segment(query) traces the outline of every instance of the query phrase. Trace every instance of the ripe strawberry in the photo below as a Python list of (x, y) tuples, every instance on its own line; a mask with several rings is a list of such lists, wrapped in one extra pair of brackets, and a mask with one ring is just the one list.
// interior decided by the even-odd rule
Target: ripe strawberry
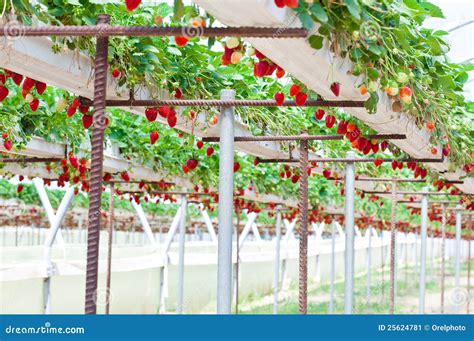
[(234, 173), (238, 171), (240, 168), (240, 164), (238, 162), (234, 162), (233, 168), (234, 172)]
[(298, 182), (300, 178), (299, 175), (295, 174), (291, 177), (291, 182), (294, 184)]
[(38, 109), (39, 104), (39, 100), (37, 99), (33, 99), (29, 104), (31, 110), (34, 112)]
[(78, 108), (80, 113), (84, 114), (88, 113), (89, 109), (89, 107), (87, 106), (79, 106)]
[(155, 131), (154, 131), (150, 133), (150, 141), (152, 145), (157, 141), (159, 137), (159, 133)]
[(46, 83), (38, 81), (36, 81), (35, 86), (38, 94), (41, 95), (43, 94), (47, 86)]
[(385, 151), (387, 148), (389, 144), (388, 141), (383, 141), (382, 143), (381, 141), (380, 147), (382, 151)]
[(31, 88), (32, 89), (36, 82), (35, 80), (28, 77), (24, 80), (22, 87), (22, 89), (25, 93), (25, 95), (30, 92)]
[(303, 92), (299, 92), (296, 96), (295, 99), (296, 105), (301, 106), (303, 106), (306, 102), (308, 96), (307, 94)]
[(17, 192), (18, 194), (22, 192), (23, 190), (23, 186), (22, 185), (18, 185), (17, 190)]
[(2, 134), (2, 138), (5, 139), (9, 138), (8, 137), (8, 133), (7, 132), (3, 132)]
[(214, 148), (211, 146), (207, 148), (206, 150), (206, 154), (209, 158), (214, 152)]
[(371, 149), (372, 147), (372, 152), (375, 153), (377, 153), (379, 149), (379, 144), (377, 143), (373, 144), (372, 142)]
[(421, 178), (424, 179), (427, 175), (427, 170), (424, 168), (422, 168), (420, 172)]
[(151, 122), (155, 121), (157, 117), (158, 111), (156, 108), (146, 108), (145, 111), (145, 115), (148, 121)]
[(352, 132), (358, 127), (353, 123), (351, 122), (347, 124), (347, 132)]
[(315, 113), (315, 118), (318, 120), (322, 120), (323, 116), (324, 118), (325, 112), (323, 109), (318, 109)]
[(200, 141), (197, 141), (196, 145), (198, 149), (202, 149), (203, 145), (204, 145), (203, 141), (199, 140)]
[(400, 99), (403, 103), (407, 104), (411, 103), (412, 95), (412, 90), (407, 86), (405, 86), (401, 88), (399, 93), (400, 95)]
[(194, 170), (198, 165), (198, 161), (195, 159), (190, 159), (186, 162), (186, 166), (187, 166), (189, 170)]
[(263, 60), (256, 63), (255, 62), (254, 69), (254, 76), (259, 77), (263, 77), (267, 74), (270, 69), (270, 65), (267, 61)]
[(177, 117), (174, 115), (169, 115), (167, 118), (168, 125), (172, 128), (176, 126), (177, 122)]
[(174, 92), (174, 95), (176, 99), (181, 99), (182, 97), (182, 92), (180, 88), (176, 88)]
[(133, 11), (141, 4), (141, 0), (125, 0), (125, 4), (128, 11)]
[(86, 129), (89, 129), (93, 122), (93, 116), (91, 115), (83, 115), (82, 118), (83, 127)]
[(333, 127), (336, 121), (336, 120), (335, 116), (331, 115), (327, 115), (325, 119), (325, 123), (327, 128), (329, 129)]
[(189, 118), (190, 120), (194, 120), (196, 117), (196, 112), (192, 110), (190, 110), (189, 113)]
[(8, 88), (4, 86), (0, 86), (0, 102), (1, 102), (8, 96), (9, 92)]
[(274, 96), (274, 98), (276, 102), (277, 105), (279, 106), (283, 105), (284, 101), (284, 94), (280, 92), (277, 92)]
[(259, 161), (256, 157), (253, 161), (254, 166), (258, 166), (259, 162)]
[(9, 151), (12, 149), (12, 141), (10, 140), (6, 141), (4, 141), (3, 145), (6, 150)]
[(357, 147), (360, 151), (364, 151), (369, 141), (367, 139), (363, 137), (359, 137), (355, 142), (357, 142)]
[(336, 97), (338, 97), (340, 93), (340, 83), (338, 82), (333, 82), (330, 87), (330, 89)]
[(76, 107), (75, 107), (71, 105), (69, 105), (67, 109), (67, 115), (68, 117), (72, 117), (76, 112)]
[(432, 147), (431, 152), (431, 154), (436, 155), (437, 155), (438, 151), (436, 147)]
[(284, 3), (287, 7), (292, 8), (296, 8), (298, 5), (298, 0), (283, 0)]
[(171, 111), (171, 108), (168, 106), (160, 106), (158, 110), (158, 112), (163, 118), (167, 118), (169, 115)]
[(277, 78), (281, 78), (284, 77), (285, 73), (285, 70), (284, 70), (280, 67), (277, 66), (276, 76)]
[(377, 167), (379, 167), (383, 162), (383, 160), (381, 159), (375, 159), (374, 161), (374, 165)]
[(326, 169), (324, 170), (323, 171), (323, 176), (327, 179), (329, 179), (331, 175), (331, 171)]
[(447, 157), (449, 155), (450, 151), (450, 146), (448, 145), (444, 147), (443, 148), (442, 150), (443, 156)]
[(286, 7), (285, 6), (284, 0), (276, 0), (274, 1), (276, 6), (280, 8)]
[(183, 36), (176, 36), (175, 39), (175, 41), (178, 47), (182, 47), (186, 45), (188, 41), (188, 38)]
[(111, 180), (112, 176), (110, 173), (105, 173), (103, 177), (103, 181), (106, 182)]
[(218, 116), (214, 115), (214, 117), (213, 115), (209, 121), (209, 124), (212, 126), (216, 125), (218, 122)]
[(301, 92), (301, 88), (297, 84), (293, 84), (290, 88), (290, 95), (291, 97), (295, 97), (297, 94)]
[(77, 96), (75, 99), (74, 97), (72, 104), (71, 104), (74, 108), (78, 108), (80, 103), (79, 100), (79, 99)]
[(112, 71), (112, 77), (114, 78), (118, 78), (120, 75), (121, 74), (119, 69), (118, 68), (114, 68)]
[(398, 168), (398, 164), (396, 160), (393, 160), (391, 163), (392, 169), (395, 170)]
[(347, 133), (347, 122), (342, 120), (341, 120), (338, 125), (337, 128), (337, 134), (342, 135), (343, 135)]
[(14, 82), (17, 86), (19, 86), (23, 80), (23, 75), (21, 75), (17, 73), (12, 73), (11, 77)]
[(130, 179), (129, 175), (127, 171), (122, 172), (120, 173), (120, 177), (126, 182), (129, 182), (130, 180)]

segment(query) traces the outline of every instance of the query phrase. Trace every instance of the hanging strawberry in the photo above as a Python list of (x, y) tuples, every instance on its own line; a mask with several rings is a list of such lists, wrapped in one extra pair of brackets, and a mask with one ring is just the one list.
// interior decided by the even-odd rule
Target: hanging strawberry
[(340, 93), (340, 83), (338, 82), (333, 82), (330, 87), (330, 89), (336, 97), (338, 97)]

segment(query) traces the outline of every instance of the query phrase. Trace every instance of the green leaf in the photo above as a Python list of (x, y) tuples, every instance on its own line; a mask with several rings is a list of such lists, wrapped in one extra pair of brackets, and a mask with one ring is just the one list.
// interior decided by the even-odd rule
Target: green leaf
[(183, 3), (182, 0), (174, 0), (174, 13), (173, 20), (179, 21), (184, 15), (185, 11), (185, 8)]
[(311, 35), (308, 40), (309, 43), (312, 48), (317, 49), (321, 49), (323, 45), (323, 40), (325, 39), (321, 36), (317, 35)]
[(170, 46), (168, 46), (167, 49), (168, 52), (174, 55), (181, 56), (182, 56), (182, 55), (181, 51), (177, 48)]
[(298, 16), (302, 24), (306, 29), (310, 30), (314, 27), (314, 23), (312, 17), (305, 11), (298, 13)]
[(315, 3), (310, 7), (310, 11), (319, 22), (323, 23), (327, 23), (328, 21), (328, 17), (326, 12), (323, 7), (319, 4)]
[(355, 48), (351, 49), (351, 56), (353, 60), (356, 60), (362, 57), (363, 55), (363, 53), (361, 49), (359, 48)]
[(370, 114), (374, 114), (376, 113), (376, 109), (378, 102), (379, 98), (376, 92), (371, 92), (370, 95), (369, 99), (366, 101), (364, 105), (367, 110), (369, 113)]
[(368, 77), (372, 80), (377, 80), (380, 76), (380, 74), (378, 70), (374, 68), (370, 67), (366, 69), (366, 72)]
[(358, 20), (362, 19), (361, 18), (360, 15), (361, 9), (359, 5), (358, 0), (344, 0), (344, 2), (348, 9), (351, 15)]

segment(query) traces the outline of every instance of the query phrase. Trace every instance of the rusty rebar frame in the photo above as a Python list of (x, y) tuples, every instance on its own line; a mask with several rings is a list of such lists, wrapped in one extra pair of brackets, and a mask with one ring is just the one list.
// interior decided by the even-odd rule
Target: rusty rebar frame
[[(203, 27), (181, 26), (168, 27), (162, 26), (105, 26), (99, 20), (96, 26), (42, 26), (36, 27), (20, 25), (15, 26), (15, 32), (20, 32), (22, 36), (30, 37), (47, 36), (77, 36), (82, 37), (93, 36), (106, 38), (110, 36), (158, 36), (162, 37), (166, 36), (170, 37), (183, 36), (190, 38), (199, 37), (226, 37), (230, 36), (234, 37), (271, 38), (306, 38), (308, 34), (307, 29), (303, 28), (281, 27)], [(10, 36), (11, 27), (5, 26), (0, 26), (0, 30), (3, 36)]]
[(307, 290), (308, 282), (307, 284), (308, 270), (308, 171), (307, 173), (308, 165), (308, 140), (302, 138), (300, 141), (300, 200), (299, 204), (300, 216), (300, 227), (299, 250), (299, 310), (300, 314), (307, 314)]
[[(332, 140), (343, 140), (345, 135), (288, 135), (286, 136), (238, 136), (234, 137), (234, 142), (260, 142), (283, 141), (299, 141), (303, 140), (308, 141), (312, 141), (319, 140), (317, 141)], [(366, 136), (366, 138), (371, 139), (399, 140), (407, 139), (405, 134), (374, 134)], [(204, 142), (219, 142), (219, 137), (203, 137), (202, 140)], [(295, 159), (295, 163), (299, 160)]]
[(210, 193), (196, 192), (173, 191), (121, 191), (122, 194), (138, 195), (142, 194), (163, 195), (184, 195), (192, 197), (193, 196), (211, 196), (211, 194)]
[[(406, 158), (402, 159), (386, 158), (322, 158), (310, 159), (309, 162), (324, 162), (347, 163), (366, 163), (373, 162), (377, 160), (381, 160), (384, 162), (398, 161), (399, 162), (411, 162), (434, 163), (440, 163), (444, 162), (444, 157), (440, 159), (424, 158)], [(257, 158), (258, 163), (295, 163), (300, 161), (294, 158), (282, 159), (274, 158), (276, 159), (265, 159)]]
[(59, 162), (64, 158), (44, 157), (45, 158), (40, 157), (21, 157), (17, 158), (0, 158), (0, 163), (44, 163), (55, 162)]
[[(452, 194), (445, 192), (420, 192), (402, 191), (398, 191), (397, 194), (400, 195), (419, 195), (438, 196), (447, 195), (451, 196), (455, 196), (457, 197), (462, 195), (458, 194)], [(369, 194), (391, 194), (391, 191), (363, 191), (364, 193)]]
[[(86, 280), (85, 303), (85, 314), (97, 314), (97, 292), (99, 249), (101, 208), (104, 144), (104, 133), (106, 126), (105, 110), (106, 106), (107, 74), (108, 64), (107, 60), (108, 54), (108, 36), (98, 36), (96, 46), (94, 90), (94, 101), (93, 126), (91, 144), (91, 165), (90, 178), (88, 226), (87, 255)], [(98, 15), (97, 29), (105, 29), (110, 21), (110, 16), (105, 14)]]
[[(356, 183), (358, 181), (364, 181), (371, 182), (369, 181), (378, 182), (392, 182), (394, 181), (400, 183), (400, 182), (407, 183), (424, 183), (427, 181), (424, 179), (419, 179), (399, 178), (372, 178), (360, 177), (355, 179)], [(334, 178), (330, 178), (330, 180), (340, 180), (335, 178)]]

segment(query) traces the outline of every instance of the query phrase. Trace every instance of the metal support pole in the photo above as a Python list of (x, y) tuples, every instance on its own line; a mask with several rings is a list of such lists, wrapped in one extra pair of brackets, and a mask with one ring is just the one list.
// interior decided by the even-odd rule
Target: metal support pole
[(143, 240), (143, 238), (145, 234), (152, 246), (156, 246), (155, 239), (147, 218), (142, 206), (138, 204), (133, 200), (132, 201), (132, 205), (137, 213), (137, 214), (142, 225), (143, 230), (144, 234), (140, 234)]
[(177, 305), (176, 310), (177, 314), (182, 314), (183, 312), (184, 283), (184, 266), (185, 248), (186, 226), (187, 204), (187, 196), (182, 194), (181, 199), (181, 215), (179, 223), (179, 249), (178, 272), (177, 295)]
[[(354, 274), (354, 198), (355, 176), (355, 164), (351, 162), (346, 163), (345, 172), (346, 177), (345, 182), (345, 287), (344, 310), (345, 314), (352, 314), (353, 304)], [(347, 158), (355, 158), (355, 152), (349, 151), (346, 155)]]
[(370, 305), (371, 295), (371, 264), (372, 250), (371, 246), (372, 236), (372, 227), (373, 226), (369, 225), (368, 230), (368, 238), (367, 259), (367, 296), (366, 294), (367, 305)]
[(335, 271), (335, 244), (336, 246), (335, 237), (335, 231), (336, 233), (335, 225), (335, 221), (332, 221), (331, 226), (331, 258), (330, 279), (330, 293), (329, 312), (330, 314), (334, 313), (334, 291)]
[(394, 314), (395, 296), (395, 287), (396, 283), (395, 272), (395, 264), (396, 258), (395, 260), (396, 246), (396, 235), (397, 231), (396, 226), (396, 216), (397, 194), (397, 185), (396, 181), (392, 181), (392, 188), (391, 195), (392, 193), (391, 202), (391, 225), (390, 256), (390, 314)]
[(108, 233), (108, 239), (107, 262), (107, 270), (106, 287), (106, 291), (105, 314), (110, 314), (110, 299), (111, 277), (111, 273), (112, 251), (113, 233), (114, 217), (114, 183), (110, 183), (109, 204), (109, 210)]
[[(217, 314), (230, 314), (231, 310), (232, 294), (232, 241), (233, 219), (232, 221), (233, 209), (234, 175), (233, 169), (234, 157), (234, 111), (233, 107), (222, 107), (220, 119), (220, 149), (219, 172), (219, 208), (218, 217), (219, 221), (218, 248), (217, 290)], [(233, 100), (235, 97), (235, 90), (221, 90), (221, 100)]]
[(445, 234), (446, 222), (447, 219), (446, 214), (446, 204), (443, 204), (442, 209), (442, 213), (441, 232), (442, 236), (441, 253), (441, 305), (440, 309), (442, 315), (444, 312), (444, 305), (445, 283), (445, 247), (446, 232)]
[(426, 253), (427, 235), (428, 213), (428, 187), (424, 187), (422, 191), (427, 194), (422, 194), (421, 205), (421, 228), (420, 235), (421, 233), (420, 262), (420, 269), (419, 306), (419, 313), (424, 315), (425, 311), (425, 299), (426, 277)]
[[(94, 120), (91, 143), (92, 147), (91, 154), (91, 168), (90, 177), (89, 206), (88, 219), (89, 217), (87, 248), (86, 284), (85, 297), (85, 314), (96, 314), (97, 309), (96, 302), (96, 296), (98, 276), (99, 247), (100, 231), (101, 205), (103, 163), (104, 143), (104, 133), (107, 123), (105, 114), (106, 100), (107, 78), (108, 37), (98, 33), (97, 38), (95, 63), (94, 98), (94, 109), (93, 120)], [(109, 15), (101, 14), (98, 17), (97, 26), (106, 27), (110, 20)]]
[(300, 216), (300, 227), (299, 250), (299, 310), (300, 314), (307, 314), (307, 285), (308, 259), (308, 171), (307, 173), (308, 165), (308, 140), (300, 140), (300, 200), (299, 204)]
[(455, 242), (455, 290), (460, 290), (460, 276), (461, 256), (461, 223), (462, 217), (461, 212), (462, 206), (457, 204), (456, 209), (456, 219)]
[(276, 209), (277, 209), (276, 216), (276, 233), (275, 240), (276, 244), (275, 249), (274, 275), (274, 298), (273, 313), (278, 315), (278, 296), (279, 292), (280, 266), (280, 257), (281, 235), (281, 205), (278, 205)]

